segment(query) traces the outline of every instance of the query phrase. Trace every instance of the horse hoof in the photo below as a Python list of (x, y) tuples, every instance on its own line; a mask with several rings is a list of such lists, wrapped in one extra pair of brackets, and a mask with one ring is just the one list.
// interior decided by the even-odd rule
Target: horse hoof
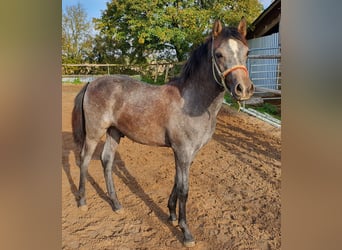
[(195, 246), (195, 241), (188, 241), (183, 243), (185, 247), (190, 248)]
[(81, 211), (86, 212), (88, 211), (88, 206), (86, 205), (82, 205), (79, 207)]
[(169, 222), (171, 225), (176, 227), (177, 225), (178, 227), (178, 220), (169, 220)]

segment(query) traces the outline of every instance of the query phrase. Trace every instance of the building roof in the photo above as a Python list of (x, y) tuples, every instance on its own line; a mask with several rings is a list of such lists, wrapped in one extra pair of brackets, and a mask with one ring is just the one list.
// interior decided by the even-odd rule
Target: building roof
[(259, 16), (250, 26), (247, 33), (247, 39), (257, 38), (260, 37), (272, 34), (278, 32), (279, 32), (279, 28), (281, 13), (281, 0), (274, 0), (269, 7), (264, 10)]

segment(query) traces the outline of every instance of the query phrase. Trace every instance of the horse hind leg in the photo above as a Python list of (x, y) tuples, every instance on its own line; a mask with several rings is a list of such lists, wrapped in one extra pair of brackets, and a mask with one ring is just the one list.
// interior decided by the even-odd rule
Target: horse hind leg
[(117, 197), (112, 176), (112, 170), (115, 154), (116, 149), (120, 141), (121, 136), (119, 131), (112, 127), (110, 127), (107, 131), (106, 137), (106, 141), (101, 155), (101, 160), (104, 172), (104, 175), (106, 183), (107, 191), (110, 199), (112, 203), (112, 207), (114, 211), (120, 213), (122, 208), (122, 207)]
[(85, 194), (85, 184), (87, 176), (88, 168), (91, 159), (95, 149), (98, 142), (97, 140), (92, 140), (86, 137), (81, 153), (80, 175), (79, 186), (79, 193), (78, 191), (79, 197), (79, 206), (82, 210), (86, 211), (87, 210)]

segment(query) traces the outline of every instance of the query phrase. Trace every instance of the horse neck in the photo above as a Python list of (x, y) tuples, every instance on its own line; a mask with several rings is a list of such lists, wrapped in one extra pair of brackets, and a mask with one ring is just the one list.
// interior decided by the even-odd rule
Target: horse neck
[(212, 115), (213, 113), (216, 118), (217, 113), (222, 105), (224, 96), (224, 92), (222, 88), (216, 83), (213, 77), (211, 65), (210, 63), (202, 63), (196, 73), (192, 75), (182, 83), (181, 94), (185, 102), (185, 110), (192, 114), (196, 115), (200, 115), (209, 111)]

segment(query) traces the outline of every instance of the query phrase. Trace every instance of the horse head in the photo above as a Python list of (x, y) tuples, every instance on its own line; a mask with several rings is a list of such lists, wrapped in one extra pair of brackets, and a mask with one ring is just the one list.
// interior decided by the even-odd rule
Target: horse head
[(246, 22), (245, 18), (242, 18), (237, 28), (223, 28), (220, 21), (215, 21), (212, 32), (211, 52), (213, 75), (217, 83), (224, 87), (228, 91), (229, 91), (236, 100), (247, 100), (254, 94), (254, 85), (250, 79), (246, 65), (248, 51), (248, 47), (246, 39)]

